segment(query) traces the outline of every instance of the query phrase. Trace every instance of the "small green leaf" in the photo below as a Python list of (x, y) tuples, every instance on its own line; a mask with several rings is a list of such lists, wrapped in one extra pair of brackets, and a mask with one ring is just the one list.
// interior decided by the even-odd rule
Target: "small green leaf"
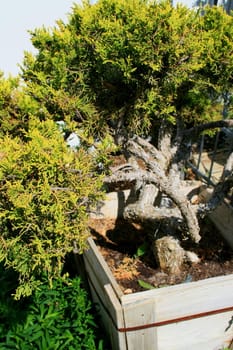
[(151, 290), (156, 288), (152, 285), (142, 280), (138, 280), (139, 285), (143, 288), (146, 289), (148, 289)]
[(136, 252), (135, 257), (140, 257), (144, 255), (145, 255), (145, 254), (148, 249), (148, 244), (149, 243), (145, 242), (143, 244), (139, 246)]

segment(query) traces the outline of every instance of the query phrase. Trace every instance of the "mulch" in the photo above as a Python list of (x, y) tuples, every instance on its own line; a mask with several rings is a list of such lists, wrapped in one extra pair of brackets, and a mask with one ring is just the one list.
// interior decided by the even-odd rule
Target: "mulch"
[[(200, 260), (197, 264), (186, 263), (178, 275), (169, 275), (161, 270), (158, 265), (151, 250), (147, 232), (143, 227), (138, 224), (131, 224), (121, 219), (92, 219), (90, 222), (90, 228), (94, 240), (110, 268), (114, 276), (122, 290), (125, 294), (130, 293), (143, 291), (149, 288), (160, 288), (165, 286), (201, 280), (212, 277), (233, 274), (233, 252), (213, 224), (208, 219), (200, 223), (202, 240), (196, 246), (188, 241), (183, 241), (183, 247), (196, 253)], [(143, 255), (137, 254), (139, 248), (144, 246)]]

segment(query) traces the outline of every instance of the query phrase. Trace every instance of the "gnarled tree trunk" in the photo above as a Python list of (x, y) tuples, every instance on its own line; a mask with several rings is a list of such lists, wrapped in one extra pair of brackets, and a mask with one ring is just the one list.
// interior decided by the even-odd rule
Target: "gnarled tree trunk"
[[(130, 156), (134, 161), (118, 168), (115, 168), (111, 175), (106, 178), (106, 183), (130, 182), (136, 184), (135, 189), (139, 194), (136, 202), (127, 206), (124, 211), (124, 218), (127, 220), (144, 224), (150, 225), (151, 232), (155, 231), (159, 223), (166, 227), (166, 232), (158, 236), (154, 237), (152, 246), (157, 260), (162, 268), (171, 273), (178, 273), (185, 260), (198, 261), (198, 258), (183, 249), (176, 235), (177, 228), (183, 230), (182, 235), (186, 234), (195, 244), (199, 242), (201, 238), (198, 217), (203, 216), (216, 208), (220, 203), (226, 193), (233, 184), (232, 176), (233, 162), (233, 158), (232, 154), (230, 155), (223, 172), (222, 178), (208, 202), (203, 204), (193, 205), (189, 198), (181, 191), (182, 185), (180, 170), (185, 159), (188, 159), (190, 150), (183, 143), (184, 139), (197, 134), (206, 129), (222, 126), (233, 126), (233, 120), (227, 121), (218, 121), (187, 130), (177, 129), (177, 134), (173, 142), (169, 128), (162, 128), (157, 148), (145, 140), (137, 136), (132, 137), (125, 142), (124, 146)], [(161, 195), (167, 196), (171, 201), (173, 205), (170, 207), (165, 207), (161, 205)], [(138, 160), (144, 164), (140, 167)]]

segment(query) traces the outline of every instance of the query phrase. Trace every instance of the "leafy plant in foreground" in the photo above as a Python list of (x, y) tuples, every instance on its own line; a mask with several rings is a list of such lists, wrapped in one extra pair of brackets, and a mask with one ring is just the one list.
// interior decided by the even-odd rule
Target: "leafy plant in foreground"
[[(91, 305), (87, 297), (87, 293), (80, 287), (80, 279), (78, 278), (64, 280), (60, 278), (53, 281), (53, 288), (50, 288), (47, 280), (38, 288), (30, 299), (25, 319), (21, 321), (19, 313), (17, 322), (12, 322), (6, 334), (6, 329), (0, 328), (0, 350), (13, 349), (27, 350), (31, 349), (46, 350), (68, 350), (76, 349), (74, 350), (88, 349), (92, 350), (96, 349), (95, 333), (97, 328), (91, 310)], [(101, 340), (98, 349), (101, 349)]]

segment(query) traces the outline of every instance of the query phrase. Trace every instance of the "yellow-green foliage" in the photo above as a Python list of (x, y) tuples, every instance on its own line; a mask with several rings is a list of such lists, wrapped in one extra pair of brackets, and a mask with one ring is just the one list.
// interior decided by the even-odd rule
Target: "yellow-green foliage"
[(87, 215), (87, 206), (93, 204), (100, 195), (99, 189), (101, 185), (101, 178), (95, 174), (95, 160), (82, 147), (77, 151), (73, 151), (67, 147), (60, 132), (53, 121), (40, 122), (33, 118), (29, 123), (29, 130), (25, 134), (24, 140), (7, 136), (0, 138), (0, 215), (1, 225), (0, 248), (0, 261), (4, 262), (7, 267), (11, 267), (19, 273), (19, 286), (15, 295), (17, 299), (22, 295), (30, 295), (33, 290), (40, 282), (40, 276), (44, 273), (51, 279), (61, 273), (65, 255), (72, 250), (74, 241), (81, 252), (85, 247), (88, 234)]
[(21, 128), (26, 121), (27, 117), (30, 112), (34, 111), (35, 103), (30, 98), (30, 97), (25, 95), (19, 87), (19, 78), (12, 78), (6, 79), (0, 74), (0, 134), (2, 135), (7, 132), (15, 133), (19, 133)]
[[(100, 0), (92, 4), (88, 1), (74, 7), (67, 25), (59, 21), (57, 27), (50, 30), (42, 29), (32, 32), (32, 42), (39, 52), (34, 59), (25, 56), (23, 75), (34, 94), (48, 110), (65, 115), (68, 111), (73, 119), (80, 121), (75, 110), (79, 110), (83, 117), (82, 121), (93, 125), (103, 131), (108, 121), (118, 120), (123, 115), (125, 128), (144, 133), (160, 124), (160, 119), (166, 119), (175, 124), (179, 119), (184, 125), (204, 122), (213, 118), (213, 105), (216, 105), (216, 112), (221, 107), (223, 93), (232, 89), (233, 59), (233, 17), (228, 15), (220, 8), (206, 8), (199, 11), (189, 9), (181, 5), (173, 8), (170, 1), (132, 0)], [(214, 114), (214, 119), (221, 118), (220, 112)], [(61, 96), (70, 101), (63, 104)], [(58, 90), (63, 91), (59, 96)]]

